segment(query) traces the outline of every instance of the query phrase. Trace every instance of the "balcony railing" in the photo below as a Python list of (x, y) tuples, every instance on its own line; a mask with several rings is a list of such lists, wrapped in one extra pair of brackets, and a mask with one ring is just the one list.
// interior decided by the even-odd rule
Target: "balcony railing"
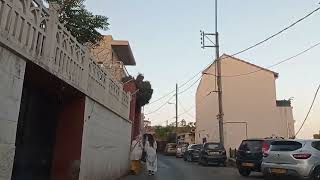
[(85, 94), (118, 114), (124, 118), (128, 119), (129, 113), (129, 109), (130, 95), (124, 92), (121, 83), (115, 81), (107, 70), (100, 67), (92, 58), (87, 48), (79, 43), (58, 20), (57, 12), (51, 7), (46, 8), (41, 0), (0, 0), (0, 43), (26, 59), (35, 63), (79, 90)]

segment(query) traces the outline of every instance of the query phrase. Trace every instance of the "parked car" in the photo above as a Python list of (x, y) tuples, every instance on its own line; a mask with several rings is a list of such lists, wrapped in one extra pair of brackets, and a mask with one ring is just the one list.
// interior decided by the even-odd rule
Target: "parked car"
[(202, 145), (203, 144), (192, 144), (190, 145), (189, 145), (186, 151), (185, 150), (183, 157), (185, 162), (186, 161), (190, 162), (197, 161), (198, 161), (199, 156)]
[(187, 148), (189, 145), (189, 143), (180, 143), (177, 145), (176, 152), (176, 157), (178, 158), (182, 158), (184, 153), (187, 149)]
[(263, 157), (263, 153), (269, 150), (270, 146), (270, 143), (276, 140), (278, 140), (274, 138), (269, 138), (271, 139), (251, 139), (243, 140), (237, 152), (236, 157), (236, 162), (239, 173), (243, 176), (249, 176), (252, 171), (259, 172), (261, 172), (261, 165)]
[(175, 155), (176, 153), (176, 148), (177, 144), (175, 143), (168, 143), (165, 148), (165, 153), (164, 151), (165, 155)]
[(207, 143), (204, 143), (201, 148), (199, 156), (199, 161), (198, 159), (199, 164), (206, 166), (207, 165), (210, 163), (220, 164), (224, 166), (226, 166), (226, 161), (227, 157), (226, 155), (226, 151), (224, 147), (221, 143), (216, 143), (211, 142)]
[(320, 180), (320, 140), (283, 140), (281, 141), (275, 141), (271, 143), (270, 150), (264, 153), (264, 156), (262, 166), (262, 171), (264, 174), (266, 179), (272, 179), (273, 175), (294, 176), (304, 179)]

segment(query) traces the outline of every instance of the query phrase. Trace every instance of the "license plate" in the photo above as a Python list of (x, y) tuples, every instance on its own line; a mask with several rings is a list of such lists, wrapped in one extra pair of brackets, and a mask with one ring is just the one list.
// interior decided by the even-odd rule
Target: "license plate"
[(242, 163), (242, 166), (247, 167), (254, 167), (254, 164), (252, 163)]
[(274, 168), (275, 169), (271, 169), (271, 173), (278, 174), (284, 174), (288, 171), (286, 169)]
[(219, 155), (221, 153), (217, 152), (210, 152), (207, 154), (212, 155)]

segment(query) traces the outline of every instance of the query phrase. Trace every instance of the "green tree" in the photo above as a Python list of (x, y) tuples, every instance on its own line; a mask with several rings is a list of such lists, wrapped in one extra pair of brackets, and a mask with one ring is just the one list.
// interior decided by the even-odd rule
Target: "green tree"
[(148, 81), (144, 81), (144, 76), (142, 74), (138, 74), (138, 75), (135, 81), (137, 89), (140, 90), (137, 93), (137, 106), (140, 107), (144, 106), (144, 105), (148, 104), (151, 98), (153, 93), (153, 88), (152, 90), (151, 83)]
[(59, 20), (71, 33), (75, 37), (76, 37), (79, 42), (83, 44), (95, 45), (99, 43), (103, 36), (96, 29), (108, 30), (109, 28), (108, 18), (104, 16), (100, 15), (95, 15), (91, 12), (86, 9), (84, 5), (84, 0), (46, 0), (47, 2), (59, 4), (60, 8), (57, 10), (59, 14)]

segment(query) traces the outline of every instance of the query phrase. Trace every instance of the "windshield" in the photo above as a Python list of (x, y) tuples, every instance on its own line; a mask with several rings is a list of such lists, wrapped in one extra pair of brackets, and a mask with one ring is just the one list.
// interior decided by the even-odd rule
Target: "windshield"
[(257, 140), (247, 140), (243, 141), (239, 148), (239, 150), (248, 151), (261, 151), (262, 149), (262, 147), (263, 141)]

